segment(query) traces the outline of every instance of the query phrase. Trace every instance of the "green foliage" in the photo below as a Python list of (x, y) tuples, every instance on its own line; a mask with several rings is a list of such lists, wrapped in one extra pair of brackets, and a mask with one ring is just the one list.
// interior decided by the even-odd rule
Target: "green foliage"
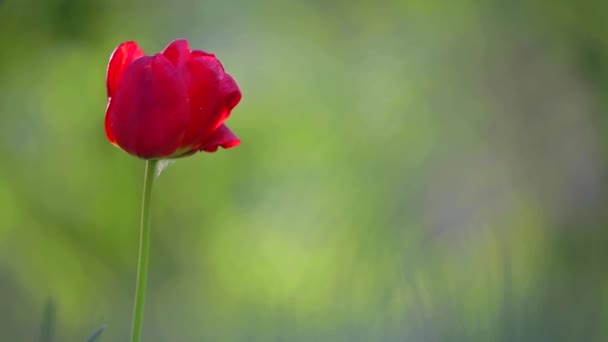
[(243, 99), (228, 123), (243, 142), (239, 148), (177, 160), (157, 181), (153, 206), (151, 258), (144, 336), (145, 341), (598, 341), (607, 340), (608, 298), (606, 216), (602, 213), (606, 195), (605, 112), (608, 102), (608, 27), (604, 1), (513, 1), (255, 1), (51, 1), (7, 1), (0, 4), (0, 161), (0, 341), (79, 341), (101, 323), (108, 325), (89, 336), (100, 341), (126, 341), (129, 332), (134, 288), (143, 162), (111, 146), (104, 137), (105, 69), (111, 50), (122, 41), (135, 40), (151, 54), (176, 37), (188, 38), (193, 46), (216, 53), (242, 88)]

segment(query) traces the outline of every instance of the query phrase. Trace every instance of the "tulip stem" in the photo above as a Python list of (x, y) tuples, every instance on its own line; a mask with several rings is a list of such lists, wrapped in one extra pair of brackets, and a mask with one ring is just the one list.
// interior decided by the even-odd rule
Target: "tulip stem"
[(136, 286), (135, 301), (133, 315), (131, 337), (131, 342), (140, 342), (143, 322), (143, 316), (147, 277), (149, 256), (150, 234), (150, 206), (153, 182), (154, 182), (157, 160), (146, 160), (144, 180), (141, 215), (140, 237)]

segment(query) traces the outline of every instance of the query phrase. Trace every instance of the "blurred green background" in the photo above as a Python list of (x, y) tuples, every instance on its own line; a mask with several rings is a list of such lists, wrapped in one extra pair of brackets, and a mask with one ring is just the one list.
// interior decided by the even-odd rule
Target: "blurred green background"
[(143, 163), (107, 143), (103, 127), (105, 107), (105, 69), (110, 53), (121, 41), (136, 40), (147, 53), (155, 53), (176, 37), (188, 38), (192, 47), (214, 52), (240, 85), (244, 98), (227, 123), (243, 142), (237, 149), (181, 159), (161, 174), (154, 192), (152, 253), (144, 330), (144, 341), (608, 341), (607, 121), (608, 93), (608, 2), (600, 0), (480, 1), (364, 1), (30, 0), (3, 0), (0, 9), (0, 341), (80, 341), (102, 324), (107, 325), (100, 341), (124, 341), (128, 339), (134, 290)]

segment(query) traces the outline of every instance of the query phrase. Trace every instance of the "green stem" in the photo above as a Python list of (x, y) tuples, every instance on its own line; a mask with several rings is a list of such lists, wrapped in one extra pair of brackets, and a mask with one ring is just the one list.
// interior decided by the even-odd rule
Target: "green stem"
[(141, 216), (140, 238), (138, 264), (135, 300), (134, 306), (131, 337), (131, 342), (140, 342), (143, 322), (143, 316), (146, 287), (148, 268), (150, 237), (150, 206), (153, 182), (155, 177), (155, 173), (157, 160), (147, 160), (145, 169)]

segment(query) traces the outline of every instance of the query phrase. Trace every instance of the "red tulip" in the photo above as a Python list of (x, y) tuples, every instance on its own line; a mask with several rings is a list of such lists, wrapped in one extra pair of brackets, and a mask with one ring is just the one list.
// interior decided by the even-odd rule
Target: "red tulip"
[(198, 50), (190, 50), (188, 43), (185, 39), (177, 39), (170, 43), (163, 52), (147, 57), (135, 42), (126, 42), (119, 45), (112, 54), (107, 69), (107, 81), (108, 103), (105, 120), (105, 129), (108, 140), (130, 154), (146, 159), (174, 158), (192, 154), (198, 151), (215, 152), (219, 146), (226, 148), (237, 146), (240, 142), (224, 123), (241, 98), (241, 93), (236, 83), (230, 75), (225, 72), (221, 63), (214, 55)]

